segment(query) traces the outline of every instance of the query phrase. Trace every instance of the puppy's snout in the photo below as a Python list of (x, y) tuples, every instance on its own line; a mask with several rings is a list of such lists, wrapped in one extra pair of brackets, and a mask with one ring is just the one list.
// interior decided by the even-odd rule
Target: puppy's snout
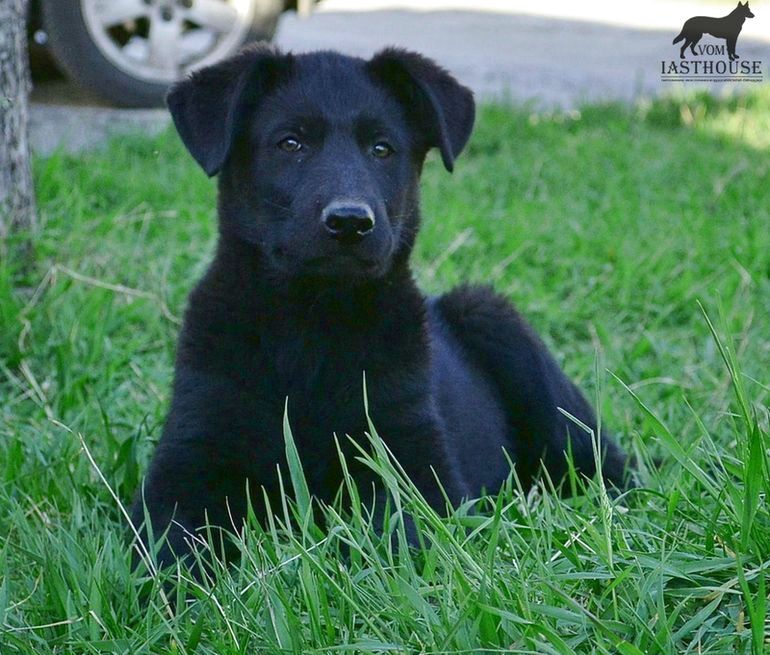
[(368, 204), (349, 202), (333, 202), (323, 210), (321, 218), (327, 232), (331, 237), (339, 241), (352, 243), (360, 240), (373, 231), (375, 224), (375, 217), (372, 209)]

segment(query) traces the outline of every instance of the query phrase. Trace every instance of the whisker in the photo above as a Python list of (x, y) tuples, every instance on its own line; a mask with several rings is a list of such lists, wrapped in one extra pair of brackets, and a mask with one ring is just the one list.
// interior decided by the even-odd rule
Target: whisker
[(286, 211), (290, 211), (292, 207), (278, 203), (267, 198), (263, 198), (262, 201), (265, 204), (267, 204), (283, 210)]

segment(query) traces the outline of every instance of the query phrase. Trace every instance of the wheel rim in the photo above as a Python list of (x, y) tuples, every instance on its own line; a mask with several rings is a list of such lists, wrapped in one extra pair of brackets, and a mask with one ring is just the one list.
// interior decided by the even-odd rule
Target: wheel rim
[(233, 53), (242, 45), (253, 23), (258, 0), (80, 0), (84, 21), (94, 43), (106, 58), (118, 68), (130, 76), (147, 82), (168, 84), (182, 77), (186, 72), (212, 63)]

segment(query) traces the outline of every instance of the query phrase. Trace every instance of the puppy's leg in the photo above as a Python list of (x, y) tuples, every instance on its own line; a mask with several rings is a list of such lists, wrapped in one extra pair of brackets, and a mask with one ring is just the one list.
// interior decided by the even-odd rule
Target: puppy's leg
[[(229, 531), (240, 528), (246, 513), (246, 477), (240, 461), (216, 449), (206, 448), (205, 442), (197, 443), (162, 443), (156, 452), (151, 468), (135, 501), (131, 518), (145, 545), (149, 545), (149, 526), (145, 525), (145, 515), (150, 520), (154, 540), (165, 534), (165, 539), (157, 553), (157, 564), (162, 568), (172, 563), (177, 558), (186, 558), (197, 546), (201, 551), (207, 535), (199, 529), (205, 526), (221, 527)], [(223, 540), (221, 549), (217, 544), (215, 556), (228, 558), (234, 550), (227, 540)], [(211, 536), (217, 541), (221, 535), (214, 531)]]
[[(206, 525), (223, 528), (228, 531), (240, 529), (247, 510), (247, 480), (257, 484), (267, 484), (269, 464), (277, 454), (269, 451), (269, 441), (261, 445), (260, 458), (254, 457), (255, 444), (249, 445), (248, 434), (255, 422), (241, 410), (247, 401), (238, 385), (222, 378), (187, 372), (177, 375), (172, 406), (161, 440), (157, 447), (143, 486), (138, 493), (133, 508), (133, 523), (138, 529), (145, 521), (145, 505), (155, 540), (168, 529), (165, 542), (158, 553), (159, 565), (164, 566), (173, 562), (174, 558), (189, 555), (195, 538), (206, 538), (198, 529)], [(255, 461), (267, 462), (262, 470), (254, 470)], [(140, 533), (144, 541), (148, 542), (148, 531), (145, 525)], [(227, 540), (218, 555), (229, 555)], [(280, 423), (276, 420), (276, 429), (280, 430)]]
[[(570, 449), (576, 469), (589, 477), (595, 473), (594, 451), (590, 435), (563, 415), (558, 408), (565, 410), (596, 432), (597, 422), (593, 410), (579, 390), (565, 375), (539, 338), (508, 301), (485, 287), (461, 287), (437, 300), (437, 306), (469, 354), (489, 376), (499, 391), (512, 427), (515, 446), (517, 474), (526, 487), (538, 472), (541, 460), (555, 483), (559, 483), (568, 470), (565, 453)], [(603, 477), (613, 485), (623, 489), (627, 458), (617, 445), (603, 432), (601, 440)]]
[[(426, 374), (416, 376), (407, 372), (399, 373), (391, 371), (388, 375), (392, 382), (386, 386), (378, 385), (376, 377), (372, 376), (369, 398), (373, 423), (381, 437), (409, 478), (436, 511), (444, 514), (446, 503), (445, 494), (452, 506), (456, 506), (468, 497), (469, 491), (462, 476), (459, 464), (449, 447), (448, 439), (430, 393), (430, 382)], [(376, 393), (377, 388), (383, 393)]]
[[(459, 464), (452, 455), (439, 417), (433, 407), (429, 398), (423, 395), (428, 382), (418, 384), (420, 391), (409, 400), (410, 393), (391, 398), (387, 406), (373, 402), (373, 420), (383, 440), (407, 476), (433, 510), (444, 517), (447, 513), (447, 500), (452, 508), (457, 506), (472, 495), (462, 476)], [(422, 543), (427, 544), (426, 537), (419, 535), (414, 520), (408, 512), (402, 516), (407, 541), (410, 546), (418, 547)], [(372, 497), (375, 507), (374, 521), (378, 529), (383, 526), (385, 505), (389, 497), (389, 492), (380, 487)]]

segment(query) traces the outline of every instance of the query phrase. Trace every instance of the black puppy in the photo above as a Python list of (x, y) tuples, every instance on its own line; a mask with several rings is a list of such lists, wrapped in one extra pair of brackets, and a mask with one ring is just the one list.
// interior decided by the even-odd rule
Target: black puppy
[[(191, 296), (179, 342), (171, 411), (133, 515), (137, 526), (144, 520), (143, 499), (157, 535), (172, 524), (159, 558), (164, 563), (188, 550), (187, 537), (202, 525), (238, 526), (246, 513), (247, 493), (263, 518), (262, 487), (274, 504), (278, 493), (277, 465), (285, 464), (282, 425), (286, 398), (291, 426), (312, 494), (330, 502), (343, 480), (333, 435), (361, 437), (367, 428), (362, 383), (366, 373), (371, 418), (384, 440), (430, 503), (440, 511), (446, 508), (431, 468), (435, 470), (452, 503), (498, 489), (510, 471), (508, 453), (524, 486), (531, 484), (542, 463), (557, 482), (567, 471), (566, 451), (571, 449), (575, 467), (588, 476), (596, 472), (591, 437), (564, 417), (560, 407), (595, 429), (593, 410), (512, 306), (488, 288), (463, 288), (428, 300), (415, 285), (408, 261), (419, 225), (418, 184), (426, 151), (437, 146), (447, 170), (468, 141), (474, 120), (473, 94), (432, 61), (401, 49), (386, 49), (367, 61), (330, 52), (294, 56), (258, 45), (229, 60), (200, 71), (174, 87), (167, 100), (177, 128), (188, 150), (210, 176), (219, 174), (220, 242), (212, 265)], [(609, 482), (621, 486), (626, 460), (621, 451), (605, 437), (602, 473)], [(372, 474), (362, 466), (353, 472), (363, 490), (371, 488)]]

